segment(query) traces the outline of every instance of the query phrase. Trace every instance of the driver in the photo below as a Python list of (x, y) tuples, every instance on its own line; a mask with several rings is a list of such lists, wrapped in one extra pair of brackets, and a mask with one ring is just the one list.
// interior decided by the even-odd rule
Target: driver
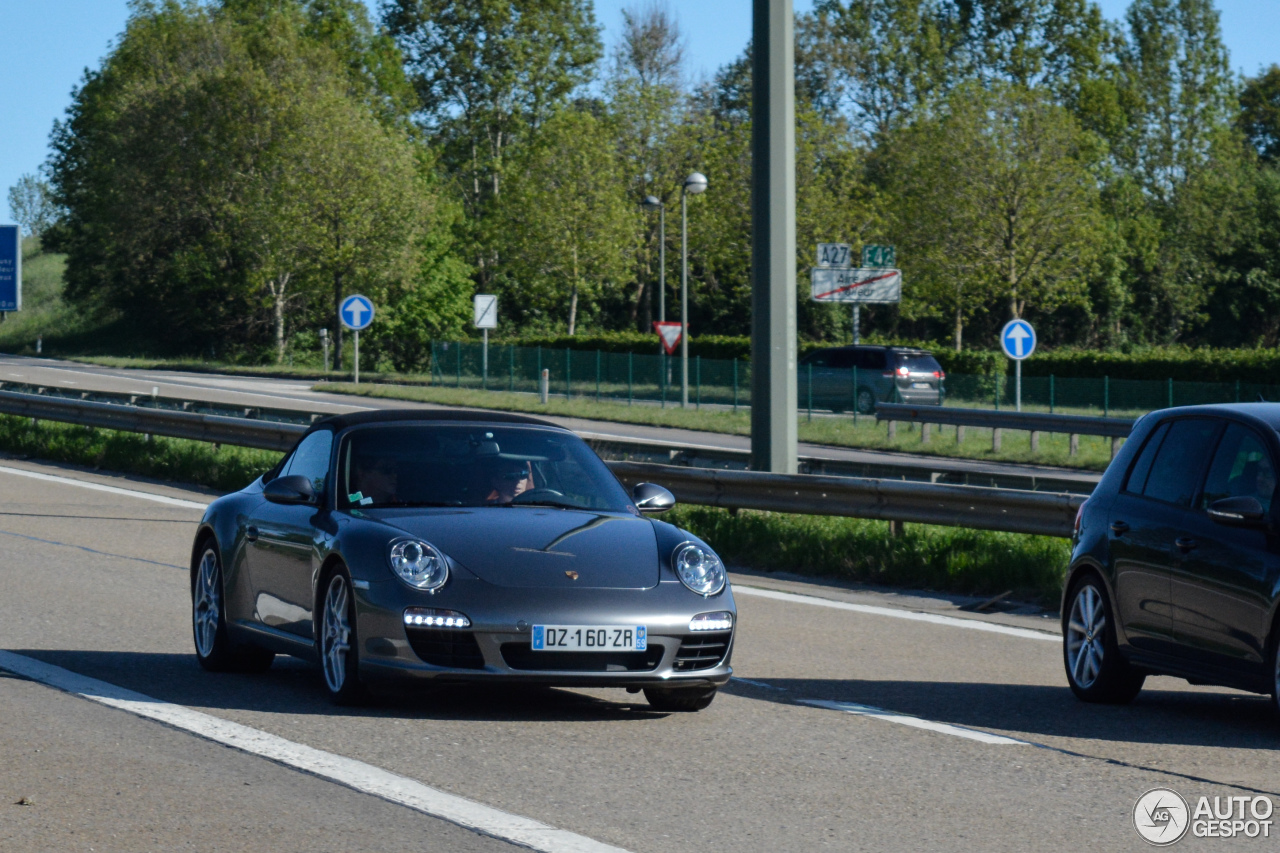
[(522, 463), (513, 461), (493, 468), (490, 473), (489, 480), (490, 491), (486, 498), (487, 503), (509, 503), (517, 496), (533, 488), (533, 474), (530, 462), (526, 461)]

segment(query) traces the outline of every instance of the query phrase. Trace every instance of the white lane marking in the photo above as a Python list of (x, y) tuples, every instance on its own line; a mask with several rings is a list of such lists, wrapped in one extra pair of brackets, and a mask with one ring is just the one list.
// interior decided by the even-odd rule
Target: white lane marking
[(1044, 632), (992, 623), (913, 611), (900, 610), (891, 608), (850, 603), (791, 593), (734, 584), (732, 588), (734, 593), (768, 598), (789, 602), (923, 622), (1051, 642), (1062, 642), (1061, 636)]
[(770, 690), (786, 692), (786, 688), (775, 686), (762, 682), (737, 676), (731, 676), (731, 681), (745, 683), (757, 687)]
[(207, 504), (140, 491), (125, 489), (71, 478), (0, 466), (0, 473), (31, 478), (44, 481), (76, 486), (87, 489), (136, 498), (179, 507), (204, 510)]
[(253, 754), (432, 816), (485, 835), (547, 853), (627, 853), (623, 849), (438, 790), (417, 781), (353, 759), (310, 747), (243, 725), (157, 699), (18, 654), (0, 650), (0, 668), (97, 703), (150, 719), (247, 753)]
[(825, 700), (799, 699), (799, 703), (822, 708), (845, 712), (853, 715), (870, 717), (907, 726), (945, 734), (989, 744), (1008, 745), (1032, 745), (1028, 742), (953, 725), (931, 721), (921, 718), (854, 703)]

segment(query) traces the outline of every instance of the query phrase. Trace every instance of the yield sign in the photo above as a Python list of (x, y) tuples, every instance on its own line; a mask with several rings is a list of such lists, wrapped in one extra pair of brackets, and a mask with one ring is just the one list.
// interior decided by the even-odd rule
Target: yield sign
[(672, 355), (679, 344), (682, 336), (682, 324), (678, 322), (654, 322), (653, 326), (660, 338), (663, 347), (668, 355)]

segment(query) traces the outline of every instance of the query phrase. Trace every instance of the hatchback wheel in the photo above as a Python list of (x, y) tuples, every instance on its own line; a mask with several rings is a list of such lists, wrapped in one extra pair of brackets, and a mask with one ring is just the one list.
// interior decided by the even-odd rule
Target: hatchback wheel
[(320, 629), (319, 652), (325, 684), (331, 699), (338, 705), (355, 704), (363, 700), (365, 693), (359, 678), (357, 636), (350, 580), (344, 568), (338, 568), (330, 575), (323, 601)]
[(1077, 697), (1088, 702), (1122, 704), (1130, 702), (1141, 689), (1146, 675), (1134, 670), (1119, 653), (1110, 603), (1100, 582), (1094, 577), (1086, 577), (1073, 584), (1064, 621), (1064, 661), (1069, 685)]
[(193, 635), (198, 661), (205, 670), (216, 671), (262, 672), (269, 668), (274, 658), (274, 653), (251, 646), (233, 646), (227, 631), (222, 573), (219, 554), (210, 541), (193, 573), (192, 600)]

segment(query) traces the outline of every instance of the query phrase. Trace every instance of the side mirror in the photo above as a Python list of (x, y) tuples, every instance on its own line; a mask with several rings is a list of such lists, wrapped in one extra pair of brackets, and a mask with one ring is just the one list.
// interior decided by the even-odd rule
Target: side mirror
[(665, 512), (673, 508), (676, 502), (674, 495), (666, 489), (655, 484), (647, 483), (639, 483), (632, 489), (632, 499), (636, 507), (643, 513), (660, 513)]
[(1207, 509), (1208, 515), (1216, 522), (1227, 526), (1248, 527), (1256, 527), (1266, 525), (1266, 512), (1263, 506), (1255, 497), (1244, 496), (1220, 499), (1210, 504)]
[(300, 475), (291, 475), (274, 479), (264, 487), (263, 495), (269, 502), (286, 505), (315, 504), (319, 501), (310, 479)]

